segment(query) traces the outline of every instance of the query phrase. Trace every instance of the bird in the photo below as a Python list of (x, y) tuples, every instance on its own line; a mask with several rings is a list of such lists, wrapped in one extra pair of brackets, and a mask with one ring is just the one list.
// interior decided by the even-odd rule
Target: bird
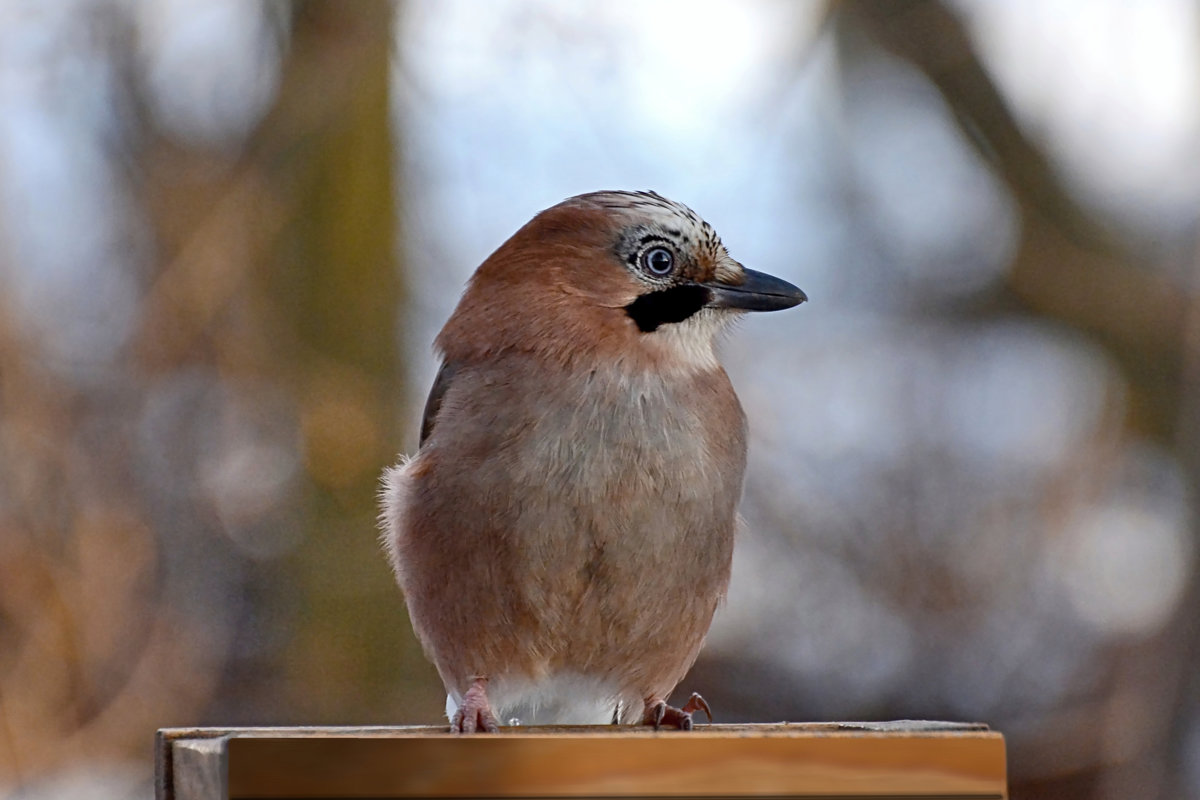
[(788, 309), (808, 299), (802, 290), (779, 278), (746, 268), (732, 258), (713, 228), (688, 207), (650, 191), (600, 191), (574, 196), (535, 215), (478, 267), (434, 343), (442, 359), (423, 412), (417, 452), (384, 471), (381, 483), (381, 537), (418, 639), (445, 686), (452, 732), (496, 732), (502, 724), (628, 724), (691, 730), (695, 711), (712, 712), (698, 693), (677, 709), (666, 700), (692, 666), (728, 585), (747, 455), (747, 418), (716, 353), (719, 336), (742, 313)]

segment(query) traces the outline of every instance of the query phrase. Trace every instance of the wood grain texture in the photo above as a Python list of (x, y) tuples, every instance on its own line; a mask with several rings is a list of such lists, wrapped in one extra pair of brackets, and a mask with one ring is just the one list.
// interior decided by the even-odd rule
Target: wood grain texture
[(228, 756), (227, 739), (221, 738), (205, 739), (182, 739), (172, 743), (172, 762), (175, 771), (174, 784), (178, 796), (200, 800), (218, 800), (228, 796), (226, 760)]
[[(175, 745), (198, 738), (221, 742), (227, 762), (228, 797), (237, 798), (648, 797), (672, 797), (1007, 798), (1004, 737), (981, 726), (917, 722), (700, 726), (690, 734), (601, 726), (503, 729), (499, 735), (455, 736), (438, 727), (380, 728), (274, 728), (160, 732), (160, 741)], [(186, 764), (174, 763), (171, 781), (160, 781), (160, 800), (210, 800), (213, 794), (190, 794)]]

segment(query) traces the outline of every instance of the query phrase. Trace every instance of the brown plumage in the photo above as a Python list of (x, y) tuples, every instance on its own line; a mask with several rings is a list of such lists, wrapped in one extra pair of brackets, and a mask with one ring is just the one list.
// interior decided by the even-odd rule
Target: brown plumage
[(419, 452), (384, 475), (384, 540), (418, 636), (446, 686), (454, 730), (492, 729), (515, 715), (525, 722), (646, 722), (688, 727), (699, 700), (675, 710), (664, 701), (693, 663), (729, 580), (736, 512), (746, 462), (746, 420), (728, 378), (714, 356), (714, 338), (736, 311), (787, 308), (806, 298), (795, 286), (744, 268), (730, 258), (714, 231), (687, 208), (651, 193), (599, 192), (570, 199), (538, 215), (481, 264), (436, 342), (444, 361), (427, 403)]

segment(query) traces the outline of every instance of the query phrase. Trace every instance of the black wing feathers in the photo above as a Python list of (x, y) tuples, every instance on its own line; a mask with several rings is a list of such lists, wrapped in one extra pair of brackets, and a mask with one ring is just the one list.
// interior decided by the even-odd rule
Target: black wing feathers
[(454, 376), (458, 370), (458, 365), (450, 362), (443, 362), (440, 367), (432, 386), (424, 409), (420, 432), (419, 445), (423, 446), (431, 433), (444, 396), (448, 389)]

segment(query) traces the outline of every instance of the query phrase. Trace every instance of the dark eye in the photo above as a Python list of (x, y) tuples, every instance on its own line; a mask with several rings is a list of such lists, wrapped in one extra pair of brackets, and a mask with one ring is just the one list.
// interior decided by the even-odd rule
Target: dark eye
[(646, 272), (652, 275), (661, 277), (670, 274), (674, 266), (674, 254), (665, 247), (654, 247), (643, 253), (641, 259), (642, 266)]

